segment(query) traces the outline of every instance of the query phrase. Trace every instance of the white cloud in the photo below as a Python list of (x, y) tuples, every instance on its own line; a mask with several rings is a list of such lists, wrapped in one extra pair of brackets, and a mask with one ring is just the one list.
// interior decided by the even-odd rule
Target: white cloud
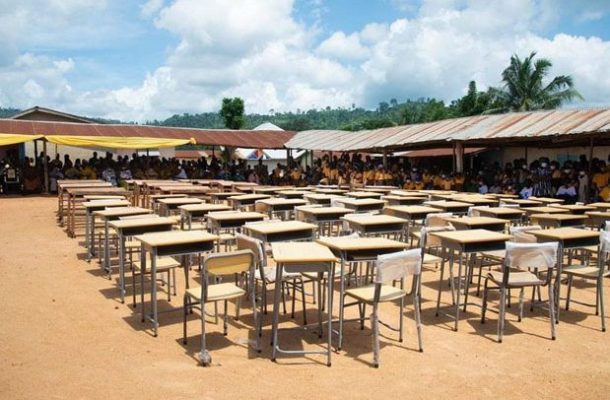
[(317, 49), (318, 54), (332, 58), (351, 60), (365, 59), (369, 54), (369, 49), (362, 45), (358, 34), (356, 33), (347, 36), (342, 32), (335, 32), (327, 39), (321, 43)]
[[(40, 47), (59, 39), (65, 40), (66, 47), (95, 45), (104, 35), (117, 38), (116, 27), (102, 29), (91, 20), (108, 21), (112, 11), (106, 2), (76, 0), (48, 2), (42, 7), (35, 0), (23, 0), (20, 5), (0, 14), (0, 105), (23, 107), (39, 104), (85, 115), (134, 120), (164, 118), (174, 113), (216, 111), (223, 96), (239, 96), (245, 99), (247, 112), (261, 112), (357, 105), (370, 107), (390, 98), (436, 97), (448, 101), (463, 95), (469, 80), (476, 80), (480, 87), (500, 85), (500, 73), (514, 52), (524, 57), (534, 50), (554, 63), (552, 74), (571, 74), (587, 105), (607, 105), (610, 94), (610, 42), (597, 38), (562, 34), (545, 38), (544, 31), (559, 20), (559, 10), (570, 6), (567, 0), (424, 0), (413, 18), (400, 18), (388, 23), (371, 22), (356, 32), (339, 31), (322, 34), (317, 25), (305, 26), (294, 14), (293, 0), (177, 0), (173, 1), (149, 0), (138, 9), (143, 18), (177, 37), (178, 44), (169, 50), (163, 65), (147, 74), (139, 85), (101, 88), (89, 91), (75, 91), (70, 84), (71, 76), (80, 70), (78, 60), (23, 51), (22, 48)], [(609, 9), (603, 0), (593, 0), (594, 6), (572, 13), (574, 20), (581, 14), (592, 20)], [(39, 32), (32, 32), (31, 23), (37, 14), (41, 14)], [(414, 2), (394, 1), (395, 6), (410, 6)], [(325, 8), (320, 0), (312, 6)], [(51, 29), (54, 24), (67, 30)], [(86, 39), (78, 43), (79, 34)]]

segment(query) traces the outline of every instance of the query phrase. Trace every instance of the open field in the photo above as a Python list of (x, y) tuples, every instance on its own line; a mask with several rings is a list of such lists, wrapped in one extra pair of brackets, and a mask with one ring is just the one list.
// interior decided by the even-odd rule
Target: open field
[[(607, 398), (610, 388), (610, 358), (609, 333), (600, 332), (600, 322), (592, 307), (574, 303), (569, 312), (562, 311), (557, 341), (551, 341), (547, 312), (538, 308), (531, 314), (527, 303), (524, 321), (517, 323), (515, 300), (508, 314), (504, 343), (496, 344), (496, 313), (489, 313), (488, 323), (480, 325), (480, 308), (472, 305), (460, 322), (460, 331), (452, 332), (449, 318), (433, 316), (439, 272), (432, 270), (424, 271), (423, 299), (424, 353), (416, 352), (417, 341), (410, 301), (407, 310), (405, 343), (397, 343), (396, 334), (382, 327), (381, 368), (372, 368), (371, 329), (360, 330), (356, 324), (347, 324), (343, 351), (333, 354), (332, 368), (326, 367), (323, 356), (280, 358), (276, 364), (269, 360), (270, 315), (266, 318), (263, 336), (263, 352), (259, 355), (246, 347), (253, 334), (248, 303), (242, 311), (243, 320), (231, 321), (227, 338), (222, 336), (220, 326), (208, 323), (208, 344), (214, 361), (211, 368), (198, 367), (194, 354), (198, 351), (200, 326), (195, 312), (189, 323), (189, 345), (182, 346), (181, 313), (161, 315), (159, 337), (154, 338), (130, 307), (119, 302), (115, 282), (104, 278), (96, 261), (85, 263), (80, 239), (69, 239), (55, 221), (56, 197), (0, 198), (0, 399), (145, 399), (300, 398), (463, 398)], [(304, 333), (284, 334), (284, 343), (298, 347), (317, 348), (317, 337)], [(578, 283), (572, 299), (594, 303), (594, 285)], [(398, 307), (384, 304), (380, 318), (391, 323), (397, 322)], [(296, 319), (282, 315), (283, 327), (302, 321), (298, 303)], [(179, 296), (172, 298), (171, 306), (180, 304), (184, 281), (178, 281)], [(443, 297), (445, 307), (449, 306), (449, 290), (444, 290)], [(493, 296), (489, 307), (497, 308), (497, 297)], [(310, 320), (315, 320), (314, 306), (310, 304)], [(160, 293), (160, 307), (169, 307)], [(606, 280), (606, 294), (610, 293), (610, 284)], [(471, 295), (472, 300), (480, 304), (480, 298)], [(348, 316), (355, 316), (355, 310), (348, 310)]]

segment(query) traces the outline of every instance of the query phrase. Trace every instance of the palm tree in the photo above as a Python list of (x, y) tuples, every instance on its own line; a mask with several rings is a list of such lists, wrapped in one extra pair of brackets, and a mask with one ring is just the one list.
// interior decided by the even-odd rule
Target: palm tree
[(571, 76), (561, 75), (554, 78), (545, 86), (542, 81), (548, 74), (552, 64), (550, 60), (542, 58), (534, 60), (536, 52), (532, 52), (529, 56), (522, 60), (516, 54), (511, 57), (510, 64), (502, 73), (502, 80), (505, 85), (501, 88), (490, 88), (489, 92), (493, 99), (502, 106), (487, 110), (485, 113), (493, 113), (513, 111), (527, 111), (545, 109), (554, 109), (559, 107), (565, 102), (570, 101), (576, 98), (583, 99), (581, 95), (573, 88), (574, 84)]

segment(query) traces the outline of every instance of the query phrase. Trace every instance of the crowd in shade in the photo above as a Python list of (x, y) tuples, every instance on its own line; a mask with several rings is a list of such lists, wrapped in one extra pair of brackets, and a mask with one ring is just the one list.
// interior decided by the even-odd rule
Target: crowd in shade
[[(252, 166), (244, 160), (224, 161), (214, 156), (209, 159), (202, 158), (192, 161), (181, 161), (174, 158), (147, 157), (138, 155), (114, 157), (111, 152), (100, 158), (95, 152), (89, 160), (79, 159), (73, 160), (67, 155), (47, 158), (50, 190), (54, 191), (58, 179), (102, 179), (116, 185), (123, 185), (129, 179), (218, 179), (251, 182), (266, 185), (287, 185), (304, 186), (314, 184), (349, 185), (354, 188), (365, 185), (390, 185), (409, 190), (437, 189), (481, 193), (496, 193), (517, 194), (522, 198), (537, 196), (564, 198), (567, 202), (610, 201), (610, 165), (597, 158), (589, 160), (583, 155), (576, 161), (567, 161), (562, 164), (544, 157), (527, 163), (525, 159), (518, 159), (503, 166), (498, 163), (483, 163), (462, 174), (450, 172), (437, 165), (425, 167), (402, 157), (389, 158), (384, 165), (381, 159), (356, 153), (336, 155), (327, 154), (314, 160), (313, 165), (306, 165), (290, 160), (285, 164), (278, 164), (271, 170), (261, 161)], [(12, 178), (20, 180), (24, 194), (42, 191), (44, 181), (42, 155), (36, 160), (27, 158), (20, 164), (8, 159), (0, 162), (0, 182), (5, 193)]]

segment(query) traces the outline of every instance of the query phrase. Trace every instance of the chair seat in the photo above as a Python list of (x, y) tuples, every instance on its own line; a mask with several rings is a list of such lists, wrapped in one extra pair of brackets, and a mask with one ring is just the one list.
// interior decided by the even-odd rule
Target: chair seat
[[(510, 272), (509, 277), (508, 286), (515, 287), (533, 286), (540, 285), (544, 284), (544, 282), (531, 272), (524, 271), (522, 272)], [(492, 271), (488, 273), (488, 278), (498, 285), (502, 283), (504, 274), (500, 271)]]
[(486, 258), (496, 261), (502, 262), (504, 260), (506, 252), (505, 250), (498, 250), (494, 251), (482, 252), (481, 255)]
[[(349, 289), (345, 291), (346, 296), (349, 296), (366, 303), (373, 303), (374, 299), (375, 291), (375, 284), (365, 286), (352, 289)], [(399, 288), (387, 285), (381, 285), (381, 291), (379, 301), (384, 302), (395, 300), (405, 296), (407, 292)]]
[[(243, 296), (246, 292), (241, 288), (232, 283), (222, 283), (218, 284), (208, 285), (208, 302), (234, 299)], [(199, 302), (201, 301), (201, 287), (196, 287), (194, 288), (187, 289), (185, 295)]]
[(426, 253), (424, 253), (423, 264), (427, 265), (434, 264), (439, 264), (442, 262), (442, 258), (438, 256)]
[[(300, 274), (308, 280), (318, 280), (318, 273), (314, 272), (304, 272)], [(336, 268), (334, 274), (334, 278), (338, 278), (342, 275), (341, 274), (340, 268)], [(328, 274), (329, 273), (325, 272), (323, 274), (323, 278), (326, 279)], [(349, 270), (348, 272), (347, 269), (344, 271), (344, 275), (349, 275)]]
[[(207, 224), (203, 223), (192, 223), (190, 229), (191, 230), (206, 230), (207, 228)], [(185, 224), (185, 229), (188, 229), (188, 224)]]
[[(577, 265), (572, 265), (563, 267), (562, 272), (566, 274), (584, 278), (595, 279), (599, 276), (599, 268), (595, 266)], [(603, 276), (609, 276), (610, 272), (606, 271), (603, 274)]]
[(132, 249), (136, 249), (141, 247), (141, 243), (138, 241), (126, 241), (125, 244), (125, 249), (129, 250)]
[[(274, 282), (276, 278), (276, 267), (264, 267), (264, 277), (267, 282)], [(295, 272), (287, 273), (289, 272), (284, 271), (282, 275), (283, 279), (291, 279), (301, 277), (301, 273)], [(255, 272), (255, 279), (262, 280), (259, 267)]]
[(226, 242), (234, 241), (235, 240), (235, 236), (232, 234), (226, 233), (222, 233), (217, 236), (219, 236), (219, 240), (221, 243)]
[[(181, 264), (172, 258), (170, 257), (157, 257), (156, 268), (157, 272), (163, 272), (173, 268), (180, 267)], [(135, 261), (133, 264), (135, 270), (140, 271), (141, 269), (141, 265), (140, 261)], [(151, 263), (150, 265), (150, 260), (147, 260), (147, 268), (146, 273), (150, 274)]]

